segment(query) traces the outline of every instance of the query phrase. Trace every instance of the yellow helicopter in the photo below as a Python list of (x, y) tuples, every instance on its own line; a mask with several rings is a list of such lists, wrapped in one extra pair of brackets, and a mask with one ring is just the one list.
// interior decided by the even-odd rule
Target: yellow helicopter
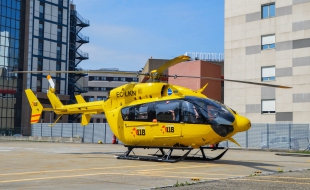
[[(50, 75), (47, 76), (50, 86), (47, 95), (53, 108), (44, 108), (30, 88), (25, 90), (32, 111), (31, 116), (31, 123), (37, 123), (40, 119), (42, 111), (53, 111), (59, 116), (55, 122), (64, 114), (81, 114), (81, 125), (85, 126), (89, 123), (92, 114), (96, 114), (104, 112), (110, 127), (114, 134), (128, 149), (124, 154), (117, 157), (119, 159), (144, 160), (174, 162), (184, 160), (193, 149), (200, 149), (202, 156), (198, 159), (209, 160), (218, 160), (226, 153), (228, 149), (224, 150), (222, 153), (215, 157), (207, 157), (204, 151), (206, 149), (226, 149), (223, 147), (217, 147), (220, 142), (228, 140), (240, 146), (233, 138), (236, 133), (247, 131), (251, 126), (250, 120), (240, 115), (235, 111), (227, 106), (217, 101), (208, 98), (202, 94), (207, 85), (197, 91), (180, 86), (173, 85), (165, 82), (160, 82), (160, 78), (168, 76), (163, 76), (163, 71), (172, 66), (181, 62), (191, 60), (189, 56), (182, 55), (170, 60), (158, 69), (145, 74), (143, 73), (136, 73), (139, 75), (144, 75), (146, 79), (152, 80), (151, 82), (133, 83), (129, 83), (116, 88), (110, 91), (108, 99), (104, 101), (86, 102), (81, 95), (75, 95), (77, 104), (63, 105), (55, 93), (55, 85)], [(134, 148), (149, 148), (159, 149), (156, 153), (150, 156), (140, 156), (132, 155)], [(282, 88), (289, 88), (291, 87), (261, 83), (204, 77), (213, 80), (218, 80), (247, 83), (251, 84)], [(186, 152), (181, 156), (176, 157), (172, 155), (173, 150), (182, 150)], [(40, 71), (47, 73), (55, 73), (60, 71)], [(27, 71), (20, 71), (16, 73), (30, 73)], [(213, 148), (206, 145), (215, 145)], [(179, 77), (176, 75), (167, 77)], [(34, 71), (30, 71), (36, 73), (40, 72)], [(160, 154), (156, 154), (159, 150)]]

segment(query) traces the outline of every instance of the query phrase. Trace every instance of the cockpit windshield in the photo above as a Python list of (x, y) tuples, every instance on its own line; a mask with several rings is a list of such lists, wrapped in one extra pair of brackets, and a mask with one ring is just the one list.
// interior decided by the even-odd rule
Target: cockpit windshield
[(197, 111), (198, 113), (203, 115), (203, 117), (208, 121), (206, 122), (212, 124), (227, 125), (232, 125), (235, 119), (233, 114), (228, 110), (227, 106), (216, 101), (206, 98), (201, 98), (189, 96), (188, 96), (183, 100), (190, 102), (194, 105), (196, 105), (198, 109)]

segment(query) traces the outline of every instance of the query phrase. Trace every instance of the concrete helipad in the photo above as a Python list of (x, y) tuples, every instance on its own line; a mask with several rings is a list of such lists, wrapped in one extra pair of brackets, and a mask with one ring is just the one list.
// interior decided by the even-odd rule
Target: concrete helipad
[[(177, 183), (193, 183), (192, 179), (202, 181), (243, 177), (260, 173), (265, 174), (282, 172), (310, 168), (310, 157), (302, 157), (280, 156), (274, 154), (276, 152), (236, 150), (229, 150), (221, 160), (209, 162), (203, 161), (186, 161), (175, 163), (167, 163), (143, 161), (125, 160), (120, 160), (115, 158), (115, 154), (123, 153), (127, 149), (121, 145), (93, 144), (55, 143), (39, 142), (0, 141), (0, 189), (106, 189), (145, 189), (173, 185)], [(147, 154), (154, 153), (154, 150), (140, 150), (134, 152), (137, 154)]]

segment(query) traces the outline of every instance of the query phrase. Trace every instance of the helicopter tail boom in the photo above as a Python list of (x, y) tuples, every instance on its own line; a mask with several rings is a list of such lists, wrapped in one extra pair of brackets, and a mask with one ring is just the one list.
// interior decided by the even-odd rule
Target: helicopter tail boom
[(40, 119), (43, 109), (43, 107), (41, 103), (39, 101), (35, 95), (32, 91), (31, 89), (27, 89), (26, 91), (25, 89), (26, 95), (27, 96), (31, 109), (31, 124), (36, 123), (38, 123)]

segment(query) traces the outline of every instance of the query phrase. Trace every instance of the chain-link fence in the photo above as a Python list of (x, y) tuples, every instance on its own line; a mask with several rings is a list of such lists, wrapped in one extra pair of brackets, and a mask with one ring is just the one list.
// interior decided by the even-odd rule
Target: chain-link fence
[[(233, 138), (244, 148), (265, 149), (289, 149), (302, 150), (306, 149), (309, 145), (310, 131), (310, 124), (270, 124), (266, 123), (262, 124), (258, 123), (252, 123), (252, 127), (248, 131), (236, 134)], [(52, 127), (48, 126), (50, 125), (41, 123), (32, 125), (32, 136), (66, 137), (79, 137), (83, 138), (83, 142), (93, 143), (97, 143), (98, 141), (102, 141), (102, 143), (112, 143), (113, 134), (108, 124), (109, 123), (91, 123), (83, 128), (79, 123), (60, 123), (56, 124)], [(237, 145), (228, 141), (220, 143), (220, 146), (237, 148)]]

